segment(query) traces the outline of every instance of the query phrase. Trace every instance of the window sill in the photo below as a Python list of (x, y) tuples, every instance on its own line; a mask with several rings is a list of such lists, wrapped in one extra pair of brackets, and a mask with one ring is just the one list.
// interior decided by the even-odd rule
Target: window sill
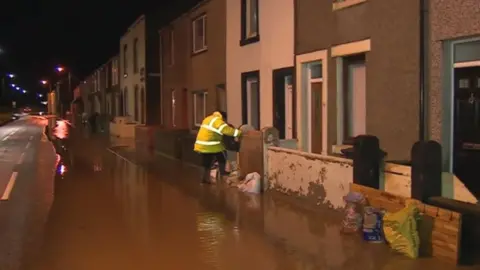
[(245, 39), (240, 40), (240, 46), (244, 46), (255, 43), (260, 41), (260, 37), (261, 36), (258, 35)]
[(200, 54), (204, 53), (208, 51), (208, 49), (206, 46), (205, 48), (195, 51), (193, 51), (191, 56), (194, 57), (192, 56), (196, 56)]
[(368, 0), (344, 0), (342, 1), (341, 1), (333, 3), (333, 11), (341, 10), (352, 6), (358, 5), (367, 1)]

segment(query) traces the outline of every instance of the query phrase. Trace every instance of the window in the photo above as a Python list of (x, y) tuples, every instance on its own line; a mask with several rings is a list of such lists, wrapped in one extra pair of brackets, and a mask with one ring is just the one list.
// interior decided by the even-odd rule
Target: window
[(138, 38), (135, 38), (133, 45), (133, 71), (134, 73), (138, 73), (139, 69), (138, 64)]
[(126, 86), (123, 93), (123, 116), (129, 116), (128, 111), (129, 111), (128, 108), (128, 104), (129, 100), (128, 95), (128, 90)]
[(175, 54), (174, 46), (175, 42), (174, 37), (174, 31), (172, 28), (169, 33), (169, 44), (167, 53), (168, 61), (168, 65), (170, 66), (174, 65), (174, 52)]
[(139, 87), (140, 86), (136, 85), (134, 87), (134, 119), (137, 123), (139, 120), (140, 113), (139, 102)]
[(206, 92), (196, 92), (198, 93), (194, 93), (193, 97), (194, 113), (194, 123), (197, 127), (201, 126), (203, 120), (206, 116), (207, 100), (208, 93)]
[(259, 40), (259, 17), (258, 19), (259, 11), (258, 0), (242, 0), (242, 11), (241, 22), (242, 28), (241, 45), (246, 45), (255, 42)]
[(217, 95), (216, 108), (222, 111), (227, 111), (227, 100), (225, 86), (224, 84), (220, 85), (217, 85), (216, 89), (217, 91)]
[(128, 64), (128, 53), (127, 55), (128, 51), (128, 47), (125, 43), (123, 50), (123, 68), (124, 74), (127, 74)]
[(115, 58), (112, 62), (112, 68), (111, 72), (112, 80), (111, 78), (112, 84), (114, 86), (118, 84), (118, 60), (116, 59)]
[(366, 133), (366, 75), (365, 54), (360, 54), (343, 58), (343, 77), (342, 75), (343, 83), (342, 91), (343, 115), (343, 139), (342, 143), (350, 142), (352, 138)]
[(462, 89), (469, 88), (469, 79), (460, 79), (459, 82), (459, 88)]
[(196, 53), (204, 51), (207, 49), (206, 30), (206, 26), (207, 16), (203, 15), (193, 21), (192, 24), (193, 46), (193, 53)]

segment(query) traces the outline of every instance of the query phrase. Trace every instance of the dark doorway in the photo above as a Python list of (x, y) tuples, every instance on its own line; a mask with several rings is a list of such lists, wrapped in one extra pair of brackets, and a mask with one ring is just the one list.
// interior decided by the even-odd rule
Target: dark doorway
[(480, 67), (466, 67), (464, 68), (456, 68), (454, 75), (454, 169), (454, 173), (465, 185), (472, 193), (475, 197), (480, 198), (480, 171), (478, 167), (480, 164)]
[(293, 66), (288, 68), (285, 68), (274, 70), (272, 75), (273, 81), (273, 124), (276, 129), (278, 129), (280, 139), (291, 139), (293, 134), (293, 74), (294, 70)]
[(312, 153), (322, 154), (322, 116), (323, 118), (322, 111), (322, 102), (323, 104), (322, 95), (322, 82), (312, 82), (311, 85), (311, 128), (312, 126), (311, 133), (311, 145), (312, 143), (311, 149)]

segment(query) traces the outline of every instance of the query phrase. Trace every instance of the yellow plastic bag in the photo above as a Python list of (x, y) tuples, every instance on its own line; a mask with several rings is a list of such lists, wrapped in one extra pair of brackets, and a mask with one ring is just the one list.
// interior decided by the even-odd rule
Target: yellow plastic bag
[(383, 220), (383, 227), (385, 238), (390, 245), (392, 249), (404, 254), (411, 258), (418, 258), (419, 253), (420, 241), (417, 226), (417, 222), (419, 215), (419, 211), (414, 203), (408, 203), (405, 208), (395, 213), (385, 213)]

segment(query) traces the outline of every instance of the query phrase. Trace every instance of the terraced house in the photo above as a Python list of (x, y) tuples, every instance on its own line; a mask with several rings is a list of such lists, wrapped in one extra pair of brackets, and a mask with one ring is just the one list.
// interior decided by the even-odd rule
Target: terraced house
[(292, 87), (294, 71), (294, 0), (288, 0), (265, 1), (259, 0), (242, 0), (240, 1), (227, 1), (226, 18), (227, 31), (226, 38), (227, 88), (227, 100), (229, 119), (235, 125), (247, 124), (257, 129), (269, 126), (274, 126), (279, 129), (281, 138), (292, 139), (295, 133), (294, 102), (294, 92)]
[(203, 118), (217, 108), (226, 110), (226, 93), (225, 84), (226, 80), (225, 59), (225, 33), (225, 10), (227, 1), (219, 0), (210, 0), (201, 2), (160, 30), (161, 41), (162, 99), (162, 116), (163, 126), (169, 129), (197, 129), (200, 125)]

